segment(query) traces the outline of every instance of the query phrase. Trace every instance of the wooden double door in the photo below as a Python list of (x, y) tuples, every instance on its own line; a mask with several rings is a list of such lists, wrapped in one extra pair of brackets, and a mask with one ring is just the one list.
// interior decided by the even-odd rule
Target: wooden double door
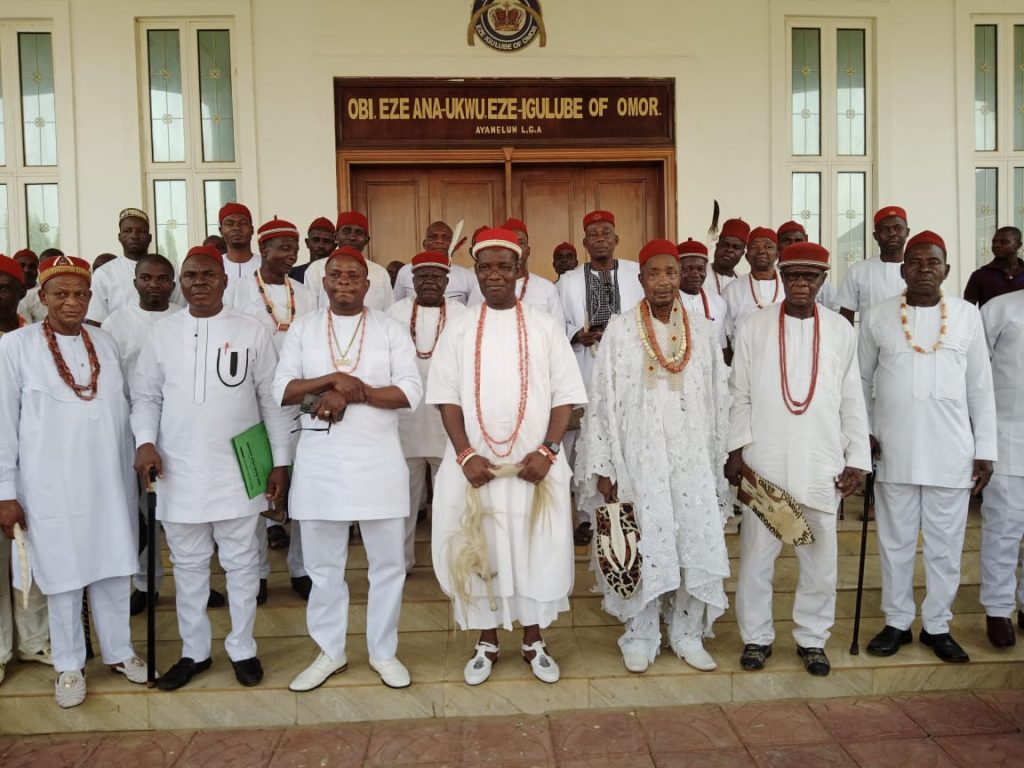
[[(530, 271), (554, 279), (551, 257), (555, 246), (565, 240), (575, 244), (584, 262), (582, 217), (590, 210), (605, 209), (614, 213), (620, 242), (617, 252), (620, 257), (635, 259), (642, 245), (651, 238), (671, 236), (665, 229), (664, 173), (660, 163), (626, 163), (610, 165), (556, 164), (455, 165), (353, 166), (349, 198), (355, 209), (367, 213), (372, 237), (367, 251), (375, 262), (385, 265), (393, 260), (407, 262), (420, 250), (426, 227), (438, 219), (454, 227), (459, 220), (464, 220), (464, 234), (470, 236), (480, 225), (499, 226), (508, 216), (522, 219), (529, 228), (531, 250)], [(456, 262), (470, 267), (468, 247), (456, 254)]]

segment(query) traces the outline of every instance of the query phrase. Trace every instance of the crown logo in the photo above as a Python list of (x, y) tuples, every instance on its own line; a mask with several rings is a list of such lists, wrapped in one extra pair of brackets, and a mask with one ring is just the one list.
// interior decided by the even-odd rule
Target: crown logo
[(512, 7), (510, 3), (506, 0), (504, 4), (492, 10), (489, 15), (491, 19), (492, 24), (497, 32), (512, 33), (517, 32), (522, 24), (523, 20), (523, 13), (520, 9)]

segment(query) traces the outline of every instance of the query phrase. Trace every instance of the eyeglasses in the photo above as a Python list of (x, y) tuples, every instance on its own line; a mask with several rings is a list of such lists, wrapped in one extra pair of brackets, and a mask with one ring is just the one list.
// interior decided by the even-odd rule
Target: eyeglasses
[[(303, 431), (324, 432), (329, 434), (333, 421), (328, 421), (326, 427), (304, 427), (300, 426), (293, 429), (289, 432), (292, 434)], [(297, 421), (304, 415), (309, 415), (300, 412), (294, 416), (292, 420)]]

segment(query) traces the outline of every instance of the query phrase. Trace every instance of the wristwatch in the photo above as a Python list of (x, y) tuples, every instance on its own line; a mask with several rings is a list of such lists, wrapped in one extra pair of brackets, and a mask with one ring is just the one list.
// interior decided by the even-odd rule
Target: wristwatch
[(554, 455), (557, 456), (561, 449), (561, 444), (557, 442), (549, 441), (545, 441), (541, 444)]

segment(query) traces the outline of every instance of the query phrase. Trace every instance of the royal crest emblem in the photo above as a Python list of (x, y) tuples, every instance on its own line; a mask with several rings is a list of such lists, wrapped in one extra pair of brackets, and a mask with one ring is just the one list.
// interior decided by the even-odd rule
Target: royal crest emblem
[(468, 32), (468, 45), (474, 45), (474, 36), (479, 38), (485, 45), (502, 52), (514, 52), (520, 50), (539, 38), (539, 47), (546, 47), (546, 34), (539, 0), (474, 0)]

